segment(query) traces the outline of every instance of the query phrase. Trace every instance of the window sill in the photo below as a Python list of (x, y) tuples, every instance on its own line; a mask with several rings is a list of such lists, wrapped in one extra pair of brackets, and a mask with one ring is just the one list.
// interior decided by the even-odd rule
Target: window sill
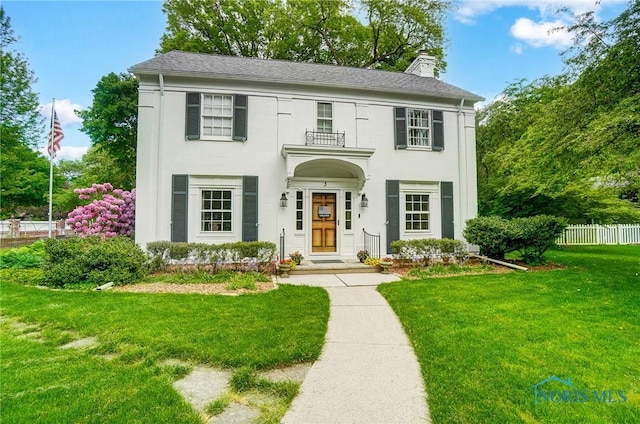
[(433, 151), (432, 147), (430, 146), (414, 146), (408, 145), (406, 149), (406, 150), (417, 151)]
[(201, 142), (234, 142), (235, 140), (225, 137), (201, 137), (200, 139), (190, 140), (188, 141)]

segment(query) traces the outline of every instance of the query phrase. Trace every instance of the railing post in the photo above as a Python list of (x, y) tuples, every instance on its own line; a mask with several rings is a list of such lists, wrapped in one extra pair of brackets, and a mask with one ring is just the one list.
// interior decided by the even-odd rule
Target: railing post
[(285, 230), (283, 227), (280, 237), (280, 260), (284, 259), (285, 241)]

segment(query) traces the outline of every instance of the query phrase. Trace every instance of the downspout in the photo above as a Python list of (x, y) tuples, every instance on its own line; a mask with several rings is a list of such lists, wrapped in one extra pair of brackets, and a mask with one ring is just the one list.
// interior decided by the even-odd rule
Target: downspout
[(458, 217), (459, 219), (456, 226), (455, 213), (455, 207), (454, 210), (454, 238), (456, 230), (462, 233), (462, 226), (464, 225), (466, 214), (467, 203), (463, 196), (464, 191), (463, 186), (466, 190), (467, 183), (466, 178), (466, 173), (463, 169), (462, 164), (466, 164), (466, 140), (463, 144), (464, 130), (464, 115), (462, 110), (464, 105), (464, 98), (461, 98), (457, 114), (458, 122), (458, 126), (457, 130), (458, 136), (458, 153), (457, 157), (458, 179), (458, 185), (457, 189), (458, 195)]
[[(160, 95), (157, 119), (158, 119), (157, 126), (158, 135), (157, 138), (157, 158), (156, 162), (157, 166), (156, 173), (156, 185), (157, 189), (156, 198), (156, 240), (165, 239), (163, 236), (158, 237), (158, 230), (162, 231), (159, 224), (161, 221), (161, 215), (164, 211), (161, 205), (163, 189), (162, 178), (162, 156), (161, 152), (163, 133), (162, 127), (163, 121), (164, 99), (164, 79), (162, 74), (159, 74)], [(171, 235), (171, 226), (169, 230), (169, 235)]]

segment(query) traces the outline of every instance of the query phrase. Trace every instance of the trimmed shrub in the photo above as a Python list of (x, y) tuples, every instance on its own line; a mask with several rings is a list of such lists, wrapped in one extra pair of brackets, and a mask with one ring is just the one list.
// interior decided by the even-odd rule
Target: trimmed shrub
[(518, 229), (516, 244), (526, 264), (537, 265), (545, 263), (543, 255), (549, 248), (555, 245), (555, 240), (562, 234), (568, 223), (565, 219), (553, 216), (543, 215), (540, 215), (527, 218), (517, 218), (512, 221), (513, 225)]
[(468, 243), (480, 245), (480, 253), (495, 259), (503, 259), (506, 253), (514, 251), (520, 251), (525, 262), (532, 265), (544, 263), (543, 253), (556, 242), (555, 240), (567, 226), (567, 221), (563, 218), (545, 215), (536, 216), (509, 220), (498, 217), (479, 217), (468, 220), (467, 225), (463, 233)]
[(402, 261), (420, 262), (424, 265), (428, 265), (432, 259), (437, 258), (445, 259), (455, 258), (460, 261), (465, 261), (468, 254), (464, 244), (461, 240), (443, 239), (435, 239), (432, 238), (428, 239), (395, 240), (391, 244), (392, 253)]
[(163, 269), (170, 265), (193, 265), (197, 267), (202, 266), (216, 268), (229, 267), (239, 270), (258, 270), (267, 266), (273, 261), (277, 249), (275, 243), (258, 241), (248, 242), (240, 242), (220, 244), (184, 243), (161, 241), (147, 243), (147, 249), (151, 258), (150, 262), (153, 269)]
[(479, 245), (481, 254), (496, 259), (504, 259), (506, 253), (517, 249), (514, 243), (515, 235), (514, 227), (508, 220), (495, 216), (488, 217), (479, 217), (471, 219), (466, 222), (466, 227), (463, 232), (464, 237), (469, 243)]
[(43, 285), (55, 287), (62, 287), (73, 284), (84, 283), (99, 285), (109, 282), (119, 285), (135, 282), (143, 277), (147, 256), (130, 238), (122, 236), (107, 238), (103, 238), (95, 237), (60, 239), (49, 239), (45, 241), (45, 259), (43, 263), (44, 278)]

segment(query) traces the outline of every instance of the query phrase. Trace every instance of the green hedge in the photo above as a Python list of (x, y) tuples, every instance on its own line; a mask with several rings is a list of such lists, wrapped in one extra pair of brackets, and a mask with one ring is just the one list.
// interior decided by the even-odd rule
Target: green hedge
[(44, 241), (40, 240), (28, 245), (14, 248), (0, 254), (0, 269), (14, 269), (39, 268), (41, 265), (45, 254)]
[(420, 239), (402, 240), (392, 241), (391, 246), (392, 252), (398, 259), (407, 260), (414, 262), (421, 262), (426, 265), (434, 258), (441, 258), (446, 259), (455, 258), (461, 261), (466, 260), (468, 253), (463, 241), (444, 238), (445, 239)]
[(48, 286), (59, 287), (72, 284), (85, 283), (100, 285), (110, 282), (119, 285), (135, 282), (142, 278), (145, 273), (145, 265), (148, 259), (146, 255), (134, 241), (127, 237), (113, 237), (109, 238), (91, 237), (82, 238), (78, 237), (65, 239), (46, 239), (45, 244), (45, 257), (42, 266), (44, 274), (43, 284)]
[(276, 245), (271, 242), (256, 241), (250, 242), (239, 242), (220, 244), (186, 243), (181, 242), (158, 241), (147, 244), (147, 250), (151, 258), (154, 269), (162, 269), (171, 264), (184, 264), (217, 268), (232, 266), (237, 269), (252, 268), (259, 269), (263, 268), (272, 262), (277, 250)]
[(494, 216), (490, 217), (478, 217), (467, 221), (467, 225), (463, 233), (466, 240), (470, 243), (479, 245), (481, 254), (497, 259), (504, 259), (506, 252), (519, 251), (526, 263), (533, 265), (544, 263), (544, 252), (554, 245), (557, 237), (561, 235), (567, 225), (567, 221), (563, 218), (545, 215), (532, 216), (534, 217), (518, 218), (509, 220)]

